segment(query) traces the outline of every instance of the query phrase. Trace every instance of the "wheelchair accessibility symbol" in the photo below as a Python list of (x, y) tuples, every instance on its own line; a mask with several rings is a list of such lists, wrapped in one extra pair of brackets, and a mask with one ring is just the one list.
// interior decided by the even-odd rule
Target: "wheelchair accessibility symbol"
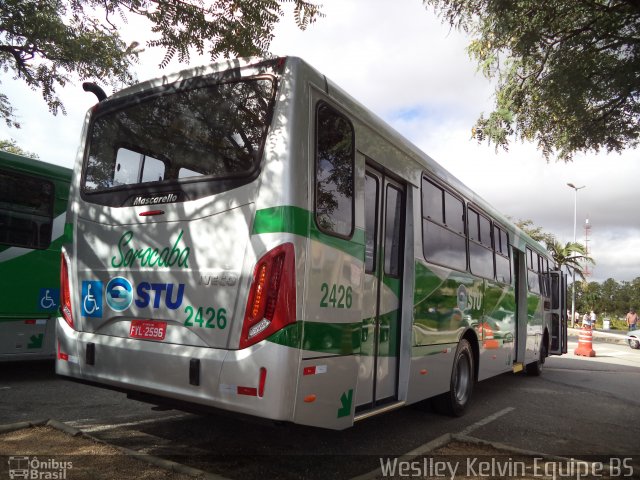
[(59, 305), (59, 288), (41, 288), (40, 290), (38, 302), (38, 310), (51, 311), (57, 309)]
[(82, 281), (82, 315), (86, 317), (102, 317), (102, 313), (103, 305), (102, 301), (103, 293), (103, 283), (100, 281)]

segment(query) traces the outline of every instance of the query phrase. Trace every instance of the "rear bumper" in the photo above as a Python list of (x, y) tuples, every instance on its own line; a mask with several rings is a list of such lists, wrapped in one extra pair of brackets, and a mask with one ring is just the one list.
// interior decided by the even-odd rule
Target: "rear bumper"
[[(56, 370), (58, 374), (128, 392), (139, 392), (184, 402), (277, 420), (292, 421), (293, 417), (298, 363), (297, 350), (265, 341), (243, 350), (229, 350), (154, 342), (75, 331), (61, 317), (56, 322)], [(260, 389), (260, 369), (266, 369), (264, 389)], [(194, 362), (198, 367), (198, 384), (194, 385)]]

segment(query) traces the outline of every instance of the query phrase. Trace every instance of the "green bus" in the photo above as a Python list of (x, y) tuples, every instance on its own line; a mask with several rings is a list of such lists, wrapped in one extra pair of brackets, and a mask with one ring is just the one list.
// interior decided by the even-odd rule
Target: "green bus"
[(29, 158), (0, 151), (0, 361), (54, 358), (55, 317), (59, 307), (60, 255), (71, 175), (70, 169)]

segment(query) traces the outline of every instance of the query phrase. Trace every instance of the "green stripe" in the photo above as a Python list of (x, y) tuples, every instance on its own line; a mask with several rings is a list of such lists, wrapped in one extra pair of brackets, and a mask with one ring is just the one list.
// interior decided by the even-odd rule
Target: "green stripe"
[(62, 241), (63, 244), (68, 244), (72, 243), (73, 237), (73, 224), (71, 223), (65, 223)]
[(344, 355), (358, 353), (360, 349), (362, 322), (340, 324), (299, 321), (280, 330), (268, 338), (270, 342), (294, 348), (300, 348), (310, 351), (340, 355)]
[(359, 259), (364, 259), (364, 231), (356, 228), (351, 239), (347, 240), (323, 233), (316, 225), (311, 212), (301, 208), (292, 206), (280, 206), (259, 210), (256, 213), (252, 231), (252, 235), (271, 233), (289, 233), (313, 239)]
[[(375, 324), (374, 319), (366, 319), (361, 322), (349, 323), (328, 323), (299, 321), (280, 330), (268, 338), (269, 342), (293, 348), (298, 348), (308, 351), (326, 354), (341, 355), (359, 354), (364, 355), (373, 355), (375, 350), (373, 345)], [(399, 341), (399, 309), (380, 316), (380, 341), (378, 355), (387, 357), (394, 357), (398, 355)]]

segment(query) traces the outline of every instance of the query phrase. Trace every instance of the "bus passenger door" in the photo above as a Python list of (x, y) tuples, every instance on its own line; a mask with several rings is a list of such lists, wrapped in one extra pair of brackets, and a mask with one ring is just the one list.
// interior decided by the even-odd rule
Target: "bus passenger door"
[(361, 347), (356, 406), (362, 409), (372, 408), (378, 404), (397, 399), (402, 283), (403, 249), (404, 241), (405, 189), (403, 185), (387, 177), (381, 172), (368, 166), (365, 175), (365, 272), (363, 299), (363, 316), (361, 332)]
[(560, 271), (552, 271), (549, 273), (551, 282), (551, 318), (550, 333), (551, 337), (549, 353), (552, 355), (561, 355), (567, 352), (567, 325), (566, 294), (567, 290), (566, 275)]

